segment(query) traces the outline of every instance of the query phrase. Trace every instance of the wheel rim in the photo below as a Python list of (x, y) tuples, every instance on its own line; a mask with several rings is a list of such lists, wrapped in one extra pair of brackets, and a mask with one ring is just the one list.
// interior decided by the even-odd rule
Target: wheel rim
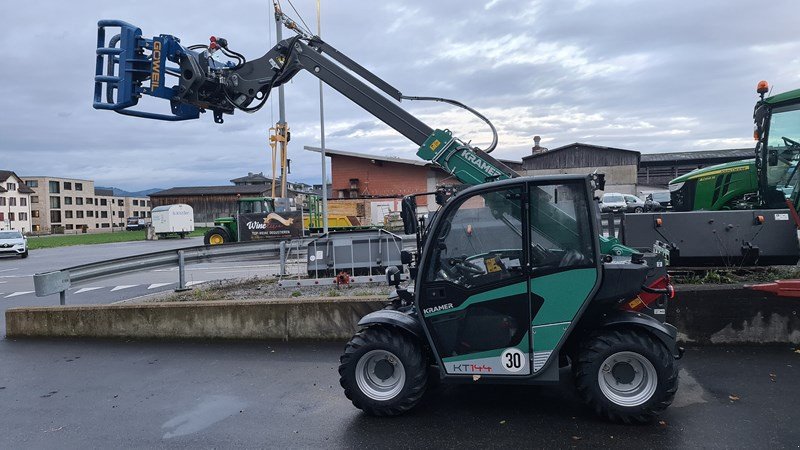
[(405, 385), (405, 372), (403, 364), (397, 356), (387, 350), (373, 350), (363, 355), (359, 360), (355, 369), (355, 378), (358, 386), (362, 393), (373, 400), (382, 401), (390, 400), (398, 395)]
[(221, 235), (217, 234), (212, 234), (209, 238), (209, 243), (212, 245), (216, 245), (224, 243), (224, 239)]
[(656, 370), (652, 363), (644, 356), (634, 352), (625, 351), (616, 353), (606, 358), (600, 366), (598, 374), (598, 383), (601, 390), (607, 399), (620, 406), (629, 407), (639, 406), (645, 403), (652, 397), (656, 390), (658, 382)]

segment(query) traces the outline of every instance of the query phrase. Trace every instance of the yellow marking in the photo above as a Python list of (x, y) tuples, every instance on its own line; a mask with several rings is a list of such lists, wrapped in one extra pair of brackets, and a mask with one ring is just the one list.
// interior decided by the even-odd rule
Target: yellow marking
[(638, 295), (635, 299), (631, 300), (628, 304), (630, 308), (635, 308), (644, 303)]
[(498, 258), (496, 257), (490, 257), (492, 258), (488, 258), (484, 259), (484, 262), (487, 269), (487, 272), (492, 273), (496, 272), (501, 271), (501, 267), (498, 263)]
[(696, 175), (688, 179), (694, 179), (702, 177), (701, 181), (705, 181), (712, 177), (722, 174), (740, 172), (749, 170), (749, 165), (744, 165), (746, 166), (741, 166), (729, 168), (721, 169), (710, 172)]
[(157, 40), (153, 42), (152, 60), (151, 83), (150, 87), (151, 91), (157, 89), (160, 83), (160, 70), (161, 48), (161, 42)]
[(432, 144), (428, 147), (432, 150), (430, 151), (435, 151), (441, 144), (441, 143), (438, 139), (431, 143)]

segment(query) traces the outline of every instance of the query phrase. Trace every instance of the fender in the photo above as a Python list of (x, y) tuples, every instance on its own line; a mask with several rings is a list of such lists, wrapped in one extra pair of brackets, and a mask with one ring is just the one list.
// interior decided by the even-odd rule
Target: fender
[(358, 322), (358, 327), (367, 327), (371, 325), (381, 324), (395, 326), (407, 331), (420, 340), (425, 341), (425, 336), (421, 325), (417, 317), (397, 310), (389, 309), (382, 309), (366, 315)]
[(620, 311), (606, 315), (600, 322), (599, 327), (608, 327), (622, 325), (642, 328), (654, 335), (662, 342), (676, 359), (680, 359), (683, 354), (683, 348), (677, 345), (677, 328), (670, 324), (661, 322), (650, 316), (632, 312)]

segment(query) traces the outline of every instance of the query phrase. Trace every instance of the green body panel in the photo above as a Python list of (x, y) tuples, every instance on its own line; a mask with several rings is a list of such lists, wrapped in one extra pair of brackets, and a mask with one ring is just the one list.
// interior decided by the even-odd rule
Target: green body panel
[(775, 104), (787, 101), (791, 101), (800, 100), (800, 89), (790, 91), (786, 92), (770, 97), (764, 99), (764, 102), (768, 104)]
[(551, 351), (555, 349), (571, 322), (543, 325), (533, 327), (533, 348), (534, 352)]
[[(441, 359), (445, 362), (454, 362), (493, 357), (499, 357), (507, 348), (495, 349), (463, 355), (454, 356)], [(528, 354), (530, 349), (529, 342), (530, 342), (529, 333), (526, 333), (522, 338), (519, 344), (514, 347)]]
[[(543, 298), (544, 302), (532, 322), (534, 332), (533, 339), (533, 351), (552, 351), (562, 339), (567, 328), (589, 296), (597, 279), (596, 268), (586, 268), (557, 273), (534, 278), (527, 282), (522, 282), (474, 295), (457, 307), (427, 314), (426, 317), (449, 314), (462, 310), (473, 304), (526, 293), (529, 285), (532, 292)], [(498, 357), (506, 348), (503, 348), (445, 358), (442, 361), (451, 362), (474, 360), (490, 357)], [(530, 350), (529, 336), (527, 333), (516, 347), (526, 353)]]
[[(695, 194), (679, 210), (713, 210), (733, 209), (745, 195), (757, 192), (758, 186), (755, 159), (748, 159), (710, 166), (693, 171), (670, 181), (671, 191), (675, 190), (674, 184), (684, 183), (684, 189)], [(688, 184), (694, 184), (693, 188), (689, 190)]]
[(571, 270), (533, 278), (530, 282), (532, 292), (545, 299), (544, 303), (533, 320), (533, 326), (572, 321), (580, 308), (586, 300), (593, 288), (597, 280), (597, 269), (593, 268)]

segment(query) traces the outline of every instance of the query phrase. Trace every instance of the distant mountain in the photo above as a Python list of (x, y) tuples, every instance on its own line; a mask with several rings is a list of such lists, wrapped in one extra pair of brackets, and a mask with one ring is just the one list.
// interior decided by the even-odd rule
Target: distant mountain
[(113, 195), (117, 197), (148, 197), (150, 194), (161, 191), (164, 189), (158, 188), (153, 188), (139, 191), (131, 192), (123, 190), (118, 188), (110, 187), (102, 187), (96, 186), (96, 189), (109, 189), (113, 190)]

